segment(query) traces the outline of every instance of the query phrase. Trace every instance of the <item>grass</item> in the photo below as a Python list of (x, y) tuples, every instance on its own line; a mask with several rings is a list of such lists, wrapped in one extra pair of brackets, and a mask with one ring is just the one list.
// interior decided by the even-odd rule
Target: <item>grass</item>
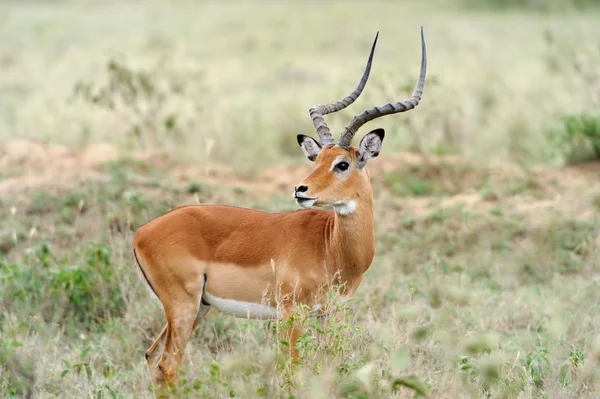
[[(384, 201), (377, 211), (377, 256), (354, 300), (322, 325), (307, 319), (307, 333), (300, 341), (305, 364), (290, 379), (296, 397), (395, 397), (395, 392), (409, 393), (407, 386), (428, 391), (432, 397), (454, 397), (461, 394), (513, 397), (568, 396), (577, 390), (583, 398), (595, 396), (596, 319), (592, 316), (598, 304), (598, 245), (600, 219), (580, 220), (551, 210), (517, 213), (510, 204), (511, 195), (495, 199), (496, 212), (433, 203), (427, 211), (399, 217), (396, 224), (387, 228), (383, 222), (395, 210)], [(129, 160), (106, 165), (109, 180), (53, 191), (43, 188), (14, 200), (15, 216), (8, 210), (2, 214), (3, 225), (24, 232), (5, 254), (1, 265), (2, 345), (4, 396), (18, 395), (30, 387), (40, 397), (84, 396), (111, 397), (137, 397), (149, 388), (142, 354), (163, 325), (160, 307), (142, 287), (131, 263), (129, 241), (137, 225), (177, 205), (199, 201), (254, 206), (256, 201), (238, 189), (192, 183), (150, 186), (139, 180), (155, 173), (151, 167)], [(284, 397), (290, 393), (285, 376), (278, 377), (275, 324), (238, 320), (211, 311), (199, 327), (187, 353), (180, 390), (194, 396)], [(268, 209), (294, 209), (293, 204), (274, 193), (269, 203), (260, 205)], [(418, 198), (384, 194), (389, 200)], [(516, 175), (510, 183), (517, 186), (521, 178)], [(500, 179), (497, 191), (509, 182)]]
[(321, 4), (255, 2), (178, 4), (151, 2), (1, 4), (0, 85), (0, 351), (0, 397), (151, 398), (144, 353), (165, 324), (160, 304), (144, 289), (132, 263), (130, 245), (133, 232), (139, 225), (177, 206), (201, 202), (220, 203), (278, 211), (295, 209), (288, 189), (310, 169), (295, 141), (296, 133), (314, 134), (307, 112), (310, 105), (339, 97), (356, 84), (375, 30), (382, 31), (371, 79), (358, 105), (326, 119), (336, 132), (361, 108), (408, 96), (418, 71), (418, 28), (423, 23), (429, 51), (428, 79), (422, 103), (413, 113), (380, 120), (387, 132), (382, 153), (370, 166), (375, 196), (376, 256), (353, 300), (323, 322), (305, 318), (306, 334), (299, 339), (303, 363), (291, 374), (278, 354), (277, 323), (236, 319), (211, 311), (199, 326), (187, 350), (178, 389), (182, 397), (382, 398), (431, 396), (435, 398), (480, 397), (508, 398), (599, 397), (600, 347), (598, 308), (600, 301), (600, 190), (597, 164), (558, 167), (563, 141), (547, 138), (563, 125), (563, 116), (593, 113), (596, 106), (597, 12), (553, 14), (453, 10), (448, 3), (433, 8), (412, 2), (327, 3)]
[[(293, 139), (297, 133), (313, 134), (307, 107), (342, 96), (356, 84), (375, 31), (382, 31), (371, 79), (358, 104), (328, 118), (328, 123), (338, 133), (353, 114), (370, 105), (407, 97), (416, 80), (419, 64), (418, 26), (424, 25), (430, 55), (426, 93), (419, 112), (409, 118), (398, 116), (377, 121), (387, 131), (386, 148), (389, 152), (415, 147), (435, 151), (451, 149), (476, 160), (495, 163), (520, 162), (536, 165), (552, 163), (556, 157), (540, 146), (548, 129), (560, 126), (560, 115), (597, 109), (594, 85), (589, 80), (598, 61), (596, 12), (555, 14), (463, 12), (448, 6), (433, 9), (411, 2), (377, 2), (349, 7), (342, 2), (332, 2), (315, 13), (313, 5), (238, 2), (225, 5), (208, 2), (167, 5), (160, 2), (53, 5), (39, 3), (34, 7), (3, 4), (1, 35), (7, 38), (0, 51), (3, 72), (0, 81), (3, 93), (0, 108), (0, 136), (34, 137), (79, 147), (97, 141), (117, 142), (126, 151), (132, 148), (158, 148), (193, 162), (227, 161), (241, 171), (253, 172), (264, 166), (301, 160)], [(105, 92), (114, 76), (135, 86), (138, 77), (145, 83), (132, 105), (127, 93)], [(86, 87), (114, 105), (112, 109), (90, 104), (89, 97), (80, 94)]]

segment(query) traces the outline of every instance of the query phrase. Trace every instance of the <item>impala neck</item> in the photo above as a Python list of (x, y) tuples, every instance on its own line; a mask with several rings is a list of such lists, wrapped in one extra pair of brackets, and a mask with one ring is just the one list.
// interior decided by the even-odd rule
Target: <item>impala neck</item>
[(352, 212), (348, 212), (348, 207), (337, 207), (333, 220), (333, 226), (329, 229), (328, 240), (330, 257), (328, 264), (333, 263), (336, 270), (342, 270), (342, 273), (348, 277), (355, 274), (358, 276), (365, 272), (371, 264), (374, 254), (375, 249), (374, 234), (373, 205), (372, 194), (369, 189), (369, 192), (360, 195)]

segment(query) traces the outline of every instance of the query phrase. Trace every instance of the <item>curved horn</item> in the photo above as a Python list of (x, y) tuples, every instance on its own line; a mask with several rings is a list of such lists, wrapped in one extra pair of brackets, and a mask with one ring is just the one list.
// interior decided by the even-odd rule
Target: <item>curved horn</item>
[(334, 141), (329, 129), (323, 118), (324, 115), (339, 111), (345, 108), (354, 102), (361, 94), (367, 82), (378, 37), (379, 32), (377, 32), (375, 39), (372, 45), (371, 51), (365, 69), (357, 87), (347, 96), (336, 102), (322, 105), (316, 105), (310, 108), (309, 112), (313, 122), (321, 141), (321, 146), (333, 145)]
[(377, 118), (387, 115), (408, 111), (416, 107), (420, 102), (425, 80), (427, 63), (426, 48), (423, 31), (423, 27), (421, 27), (421, 34), (422, 56), (419, 78), (411, 97), (407, 100), (403, 102), (390, 103), (380, 106), (376, 106), (370, 109), (366, 109), (361, 113), (355, 116), (345, 128), (338, 142), (338, 146), (346, 150), (349, 150), (350, 145), (355, 134), (360, 127), (366, 123)]

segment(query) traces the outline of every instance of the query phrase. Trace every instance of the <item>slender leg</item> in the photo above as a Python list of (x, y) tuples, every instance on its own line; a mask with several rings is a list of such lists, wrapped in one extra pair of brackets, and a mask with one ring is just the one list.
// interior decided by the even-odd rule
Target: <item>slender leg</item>
[(288, 355), (292, 360), (293, 363), (297, 363), (299, 354), (296, 346), (298, 338), (301, 332), (301, 328), (299, 324), (296, 320), (295, 314), (293, 312), (293, 306), (285, 306), (282, 316), (283, 323), (282, 328), (280, 331), (280, 339), (284, 340), (288, 343), (287, 348)]
[[(165, 340), (164, 349), (158, 365), (162, 372), (167, 383), (174, 383), (177, 375), (177, 367), (181, 365), (185, 349), (192, 333), (196, 318), (197, 310), (191, 308), (195, 305), (189, 304), (188, 306), (184, 306), (180, 303), (177, 310), (169, 312), (167, 317), (168, 323), (168, 328)], [(187, 307), (187, 309), (181, 309), (181, 307)]]
[(203, 293), (202, 284), (197, 291), (198, 295), (191, 295), (186, 292), (181, 292), (177, 299), (164, 308), (167, 320), (167, 324), (155, 342), (147, 352), (148, 365), (155, 390), (155, 398), (169, 398), (173, 394), (169, 392), (169, 387), (176, 383), (178, 369), (183, 359), (184, 352), (193, 332), (204, 315), (209, 311), (210, 307), (201, 304), (201, 298)]
[(145, 354), (148, 366), (149, 373), (151, 377), (152, 383), (156, 387), (165, 385), (164, 377), (158, 366), (158, 362), (163, 352), (164, 348), (165, 337), (167, 333), (168, 329), (168, 323), (162, 330), (154, 342), (150, 347)]

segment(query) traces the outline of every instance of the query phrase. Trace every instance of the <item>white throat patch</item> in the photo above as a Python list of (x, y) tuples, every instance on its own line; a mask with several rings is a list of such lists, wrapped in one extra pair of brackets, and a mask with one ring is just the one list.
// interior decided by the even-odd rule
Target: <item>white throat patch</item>
[(355, 210), (357, 205), (355, 201), (349, 201), (347, 202), (342, 202), (334, 203), (333, 205), (335, 212), (343, 216), (349, 215), (353, 213)]

